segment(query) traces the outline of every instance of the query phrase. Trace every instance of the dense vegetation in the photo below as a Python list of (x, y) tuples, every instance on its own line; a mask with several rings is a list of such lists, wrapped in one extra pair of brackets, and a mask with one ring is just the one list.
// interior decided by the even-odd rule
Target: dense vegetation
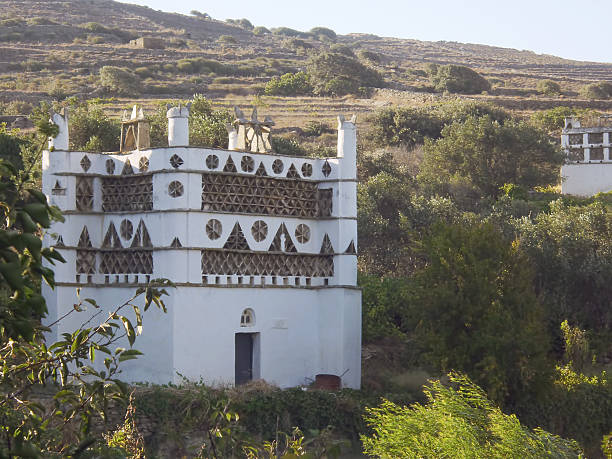
[[(74, 438), (69, 441), (57, 423), (72, 423), (79, 432), (77, 448), (134, 452), (144, 447), (135, 427), (139, 416), (155, 418), (167, 437), (177, 429), (219, 433), (216, 444), (203, 439), (205, 455), (214, 450), (264, 457), (307, 450), (316, 455), (356, 447), (360, 435), (366, 451), (378, 456), (425, 455), (460, 449), (466, 457), (543, 456), (576, 458), (581, 447), (591, 458), (600, 456), (602, 439), (612, 430), (612, 389), (604, 371), (610, 360), (612, 245), (611, 196), (580, 198), (559, 195), (555, 189), (562, 155), (550, 135), (568, 110), (552, 110), (524, 120), (494, 106), (472, 102), (451, 102), (413, 108), (387, 108), (371, 116), (369, 133), (363, 136), (358, 157), (359, 282), (363, 289), (363, 336), (365, 347), (391, 344), (389, 377), (371, 385), (365, 370), (363, 392), (345, 391), (337, 396), (308, 391), (282, 391), (267, 387), (237, 393), (194, 385), (178, 390), (157, 388), (135, 395), (125, 424), (102, 440), (86, 427), (96, 415), (106, 416), (106, 400), (127, 400), (126, 388), (114, 379), (120, 360), (135, 357), (137, 352), (111, 354), (108, 374), (91, 373), (88, 364), (116, 338), (93, 329), (79, 329), (52, 348), (41, 340), (37, 321), (47, 311), (37, 291), (42, 276), (52, 285), (52, 271), (36, 268), (42, 257), (58, 257), (40, 246), (39, 233), (58, 215), (35, 190), (23, 192), (40, 180), (35, 166), (43, 140), (1, 129), (0, 142), (4, 185), (0, 192), (9, 223), (2, 234), (8, 248), (0, 270), (3, 296), (0, 320), (4, 368), (2, 414), (5, 420), (3, 455), (17, 455), (20, 447), (56, 455), (74, 454)], [(118, 128), (95, 103), (68, 102), (72, 110), (71, 137), (74, 147), (95, 150), (115, 145)], [(214, 109), (204, 96), (194, 96), (190, 120), (192, 143), (207, 146), (225, 146), (228, 112)], [(55, 406), (72, 406), (72, 411), (39, 411), (29, 403), (37, 385), (48, 378), (55, 380)], [(164, 105), (150, 118), (154, 144), (164, 144)], [(418, 371), (442, 382), (431, 382), (423, 400), (420, 384), (408, 384), (409, 375)], [(322, 122), (309, 124), (303, 134), (315, 138), (330, 134)], [(118, 324), (134, 339), (140, 329), (117, 316)], [(42, 122), (47, 106), (37, 112), (45, 136), (53, 127)], [(283, 140), (293, 153), (304, 154), (295, 141)], [(23, 281), (15, 276), (10, 263), (20, 263)], [(40, 368), (33, 379), (21, 369)], [(414, 443), (415, 435), (428, 439), (426, 443)], [(75, 362), (75, 366), (58, 367), (59, 362)], [(165, 293), (153, 287), (153, 299)], [(94, 375), (94, 382), (82, 377), (85, 372)], [(303, 433), (291, 431), (297, 425)]]

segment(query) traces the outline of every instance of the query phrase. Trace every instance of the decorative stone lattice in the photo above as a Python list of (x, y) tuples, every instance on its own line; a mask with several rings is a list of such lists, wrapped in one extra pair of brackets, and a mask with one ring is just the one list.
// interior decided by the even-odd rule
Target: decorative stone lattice
[(290, 235), (284, 223), (281, 223), (277, 232), (268, 250), (271, 252), (286, 252), (293, 253), (297, 252)]
[(357, 252), (356, 251), (354, 240), (351, 240), (345, 252), (345, 254), (351, 254), (356, 255)]
[(321, 254), (332, 254), (334, 253), (334, 249), (332, 245), (329, 237), (328, 234), (325, 234), (324, 237), (320, 251)]
[(330, 216), (332, 209), (332, 189), (318, 189), (317, 184), (313, 182), (301, 180), (286, 181), (267, 177), (225, 175), (217, 174), (202, 174), (202, 210), (267, 215), (303, 217), (312, 218)]
[(171, 241), (170, 247), (175, 248), (181, 248), (182, 246), (182, 245), (178, 237), (175, 237), (172, 242)]
[(255, 171), (255, 175), (260, 177), (264, 177), (268, 176), (268, 175), (262, 161), (260, 164), (256, 172)]
[(231, 172), (236, 173), (237, 171), (235, 164), (232, 159), (231, 156), (228, 156), (228, 159), (223, 169), (223, 172)]
[(250, 250), (248, 243), (243, 233), (239, 223), (237, 222), (234, 227), (223, 248), (233, 250)]
[(168, 192), (170, 196), (175, 198), (178, 197), (182, 196), (184, 192), (184, 188), (181, 182), (177, 181), (173, 181), (169, 183), (168, 188)]
[(258, 220), (254, 222), (251, 228), (251, 232), (256, 242), (260, 242), (264, 240), (267, 236), (268, 232), (268, 225), (262, 220)]
[(297, 179), (301, 178), (297, 170), (293, 164), (292, 164), (289, 169), (286, 176), (288, 178)]
[(582, 145), (583, 143), (583, 134), (570, 134), (569, 136), (569, 140), (570, 144), (575, 145)]
[(219, 160), (218, 156), (213, 154), (214, 155), (208, 155), (205, 162), (206, 162), (206, 167), (209, 169), (213, 170), (218, 168), (219, 166)]
[(121, 221), (120, 226), (120, 231), (121, 237), (125, 240), (131, 239), (133, 235), (133, 226), (132, 224), (129, 220), (125, 219)]
[(253, 171), (255, 166), (255, 163), (252, 157), (248, 156), (243, 156), (241, 160), (241, 167), (242, 171), (247, 172), (249, 173)]
[(76, 208), (81, 211), (85, 211), (92, 210), (93, 206), (93, 177), (76, 177), (76, 188), (75, 192), (76, 204)]
[(599, 147), (597, 148), (591, 148), (590, 151), (590, 155), (589, 157), (591, 161), (603, 161), (604, 157), (604, 152), (603, 148)]
[(584, 150), (581, 148), (570, 148), (568, 152), (568, 159), (571, 161), (575, 161), (579, 162), (584, 160)]
[(591, 144), (602, 144), (603, 142), (603, 133), (589, 133), (588, 136), (588, 143)]
[(148, 231), (143, 221), (141, 220), (138, 227), (130, 248), (122, 248), (120, 241), (113, 223), (110, 224), (103, 241), (102, 248), (100, 251), (101, 256), (100, 271), (106, 274), (124, 274), (133, 273), (152, 274), (153, 268), (152, 245)]
[(332, 169), (330, 163), (326, 160), (323, 165), (322, 168), (322, 172), (325, 177), (328, 177), (331, 173)]
[(276, 174), (281, 174), (284, 168), (284, 165), (282, 161), (278, 159), (275, 159), (272, 165), (273, 172)]
[(55, 247), (65, 247), (65, 242), (64, 244), (63, 238), (61, 235), (57, 235), (55, 245)]
[(76, 272), (79, 274), (95, 274), (96, 251), (92, 248), (92, 244), (89, 235), (87, 227), (84, 226), (77, 245), (78, 248), (76, 252)]
[(261, 275), (284, 276), (325, 277), (332, 277), (334, 273), (334, 264), (332, 256), (324, 255), (309, 255), (303, 254), (295, 255), (289, 254), (253, 253), (213, 250), (202, 250), (202, 274), (229, 275)]
[(114, 175), (115, 171), (115, 161), (112, 159), (107, 159), (105, 164), (106, 170), (106, 172), (110, 175)]
[(313, 170), (312, 165), (309, 163), (304, 163), (301, 168), (302, 172), (302, 174), (304, 177), (308, 177), (312, 176)]
[(307, 243), (310, 239), (310, 229), (307, 225), (303, 224), (298, 224), (295, 231), (295, 236), (298, 242), (303, 243)]
[(147, 172), (149, 168), (149, 159), (146, 157), (141, 157), (139, 160), (139, 171), (142, 173)]
[(175, 154), (171, 156), (170, 160), (169, 160), (172, 167), (176, 169), (183, 165), (184, 162), (181, 157)]
[(91, 161), (86, 154), (82, 159), (81, 158), (80, 164), (84, 172), (86, 172), (90, 169), (91, 165)]
[(215, 219), (210, 219), (206, 225), (206, 231), (209, 239), (214, 240), (219, 239), (222, 234), (222, 224), (219, 220)]
[(133, 175), (134, 173), (133, 168), (129, 159), (127, 159), (122, 170), (121, 175)]
[(152, 210), (153, 206), (152, 203), (153, 187), (151, 174), (143, 176), (106, 177), (102, 178), (102, 210), (106, 212), (127, 211), (141, 211)]
[(54, 186), (51, 191), (51, 194), (54, 195), (59, 195), (63, 196), (66, 195), (66, 188), (61, 186), (59, 180), (56, 180), (56, 182)]

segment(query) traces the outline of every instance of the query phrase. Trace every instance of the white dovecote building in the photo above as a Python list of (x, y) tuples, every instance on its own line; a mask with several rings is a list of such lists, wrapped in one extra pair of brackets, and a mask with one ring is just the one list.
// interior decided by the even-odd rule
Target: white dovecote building
[[(43, 156), (43, 193), (64, 212), (65, 222), (55, 224), (44, 243), (56, 246), (68, 263), (55, 266), (57, 288), (43, 290), (49, 309), (49, 324), (65, 314), (77, 302), (76, 289), (81, 288), (81, 298), (93, 298), (107, 310), (131, 297), (138, 286), (156, 278), (168, 278), (177, 285), (166, 299), (167, 314), (150, 307), (144, 317), (144, 329), (135, 346), (145, 355), (123, 364), (122, 379), (131, 382), (145, 381), (155, 383), (180, 382), (181, 376), (214, 384), (237, 384), (260, 378), (284, 388), (309, 383), (319, 374), (340, 376), (343, 387), (360, 387), (361, 293), (357, 287), (356, 140), (355, 120), (339, 118), (337, 157), (320, 159), (279, 155), (268, 151), (271, 120), (246, 119), (240, 114), (229, 134), (231, 150), (189, 147), (188, 107), (169, 107), (169, 147), (150, 148), (148, 126), (141, 112), (134, 109), (131, 118), (123, 117), (120, 153), (92, 153), (69, 151), (68, 115), (54, 114), (52, 118), (61, 130)], [(83, 321), (83, 314), (72, 314), (52, 330), (55, 335), (76, 329)]]
[(580, 121), (574, 117), (566, 118), (561, 137), (562, 148), (566, 154), (566, 162), (561, 168), (562, 188), (562, 193), (583, 196), (591, 196), (601, 192), (612, 191), (612, 124), (609, 123), (610, 116), (600, 117), (599, 126), (583, 127)]

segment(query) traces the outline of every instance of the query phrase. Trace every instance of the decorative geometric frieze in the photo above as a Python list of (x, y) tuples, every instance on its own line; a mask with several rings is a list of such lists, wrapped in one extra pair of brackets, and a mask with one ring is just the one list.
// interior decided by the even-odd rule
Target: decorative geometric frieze
[(232, 156), (228, 156), (228, 159), (223, 169), (223, 172), (231, 172), (236, 173), (237, 171), (236, 167), (231, 157)]
[(123, 247), (121, 243), (115, 227), (114, 223), (111, 222), (102, 243), (102, 248), (113, 248), (117, 249)]
[(141, 157), (139, 160), (139, 171), (142, 173), (147, 172), (149, 168), (149, 159), (146, 157)]
[(281, 174), (284, 168), (284, 165), (282, 161), (278, 159), (275, 159), (272, 165), (273, 172), (276, 174)]
[(122, 170), (121, 175), (125, 176), (126, 175), (133, 175), (134, 173), (131, 163), (129, 159), (127, 159)]
[(297, 170), (293, 164), (292, 163), (287, 173), (286, 177), (289, 178), (297, 179), (301, 178)]
[(356, 251), (354, 240), (351, 240), (351, 241), (348, 246), (344, 253), (347, 254), (351, 254), (356, 255), (357, 252)]
[(312, 218), (331, 216), (333, 189), (318, 189), (317, 183), (303, 180), (280, 180), (267, 177), (228, 175), (205, 173), (202, 177), (202, 210), (239, 213)]
[(93, 206), (93, 177), (76, 177), (76, 188), (75, 192), (76, 204), (76, 208), (81, 211), (85, 211), (92, 210)]
[(253, 172), (255, 165), (254, 159), (252, 157), (248, 156), (243, 156), (241, 160), (241, 170), (248, 173)]
[(260, 177), (264, 177), (268, 176), (268, 175), (262, 161), (260, 164), (256, 172), (255, 171), (255, 175)]
[(281, 223), (277, 232), (268, 250), (268, 251), (273, 252), (282, 252), (293, 253), (297, 252), (290, 235), (284, 223)]
[(183, 165), (184, 162), (181, 157), (176, 154), (175, 154), (171, 156), (170, 160), (169, 160), (172, 167), (176, 169)]
[(175, 198), (178, 197), (182, 196), (184, 192), (184, 188), (181, 182), (177, 181), (173, 181), (169, 183), (168, 188), (168, 192), (170, 196)]
[(208, 155), (206, 159), (206, 164), (207, 168), (213, 170), (218, 168), (219, 166), (219, 159), (217, 155), (211, 154), (213, 155)]
[(114, 174), (116, 165), (114, 160), (109, 158), (109, 159), (106, 160), (105, 165), (107, 174), (112, 175)]
[(238, 222), (237, 221), (225, 244), (223, 247), (224, 249), (239, 250), (251, 250), (246, 239)]
[(174, 248), (178, 248), (182, 247), (182, 245), (178, 237), (175, 237), (172, 241), (170, 245), (170, 247)]
[(211, 219), (207, 222), (206, 227), (206, 231), (209, 238), (209, 239), (214, 240), (219, 239), (222, 234), (222, 225), (220, 221), (216, 219)]
[(328, 255), (284, 254), (277, 254), (262, 252), (251, 253), (215, 250), (202, 250), (202, 274), (231, 275), (261, 275), (284, 276), (325, 277), (332, 277), (334, 273), (334, 266), (333, 257)]
[(153, 262), (151, 250), (144, 250), (124, 249), (121, 251), (114, 250), (108, 251), (101, 250), (100, 272), (107, 274), (153, 274)]
[(307, 243), (310, 239), (310, 229), (307, 225), (303, 224), (298, 224), (295, 231), (295, 236), (298, 242), (303, 243)]
[(301, 168), (302, 172), (302, 174), (304, 177), (308, 177), (312, 176), (313, 170), (312, 165), (309, 163), (304, 163)]
[(583, 143), (583, 134), (570, 134), (569, 136), (569, 140), (570, 144), (575, 145), (582, 145)]
[(132, 224), (129, 220), (125, 219), (121, 221), (120, 226), (120, 231), (121, 237), (125, 240), (131, 239), (131, 238), (133, 234), (133, 226)]
[(332, 169), (330, 164), (327, 160), (326, 159), (322, 167), (322, 172), (325, 177), (328, 177), (331, 173)]
[(80, 164), (84, 172), (86, 172), (90, 169), (91, 165), (91, 161), (88, 157), (87, 155), (84, 155), (80, 162)]
[(141, 211), (152, 210), (152, 197), (153, 187), (151, 174), (144, 176), (102, 177), (102, 210), (106, 212), (127, 211)]
[(334, 249), (332, 245), (329, 237), (327, 233), (324, 236), (322, 244), (320, 251), (321, 254), (334, 254)]
[(61, 235), (57, 235), (55, 245), (55, 247), (65, 247), (65, 242), (64, 244), (63, 238)]
[(268, 225), (262, 220), (258, 220), (254, 222), (251, 228), (251, 232), (256, 242), (260, 242), (264, 240), (267, 236), (268, 232)]

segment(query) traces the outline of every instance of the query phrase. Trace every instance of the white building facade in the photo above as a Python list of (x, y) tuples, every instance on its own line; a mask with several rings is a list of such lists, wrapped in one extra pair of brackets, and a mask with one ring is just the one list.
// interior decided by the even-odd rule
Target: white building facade
[[(145, 355), (124, 363), (121, 378), (129, 382), (176, 383), (185, 379), (223, 385), (240, 384), (252, 379), (263, 379), (284, 388), (311, 383), (318, 374), (341, 376), (342, 387), (359, 388), (361, 372), (361, 293), (357, 286), (356, 132), (354, 120), (339, 118), (337, 157), (320, 159), (254, 152), (250, 149), (228, 150), (189, 147), (188, 107), (169, 107), (169, 148), (149, 148), (147, 126), (135, 109), (131, 120), (124, 122), (121, 143), (123, 153), (96, 153), (69, 151), (68, 114), (52, 116), (61, 131), (43, 157), (43, 193), (64, 212), (65, 222), (55, 223), (44, 242), (57, 248), (68, 262), (55, 266), (56, 289), (44, 289), (51, 324), (77, 304), (77, 287), (82, 298), (91, 298), (108, 310), (130, 298), (138, 287), (153, 279), (167, 278), (175, 284), (166, 299), (167, 313), (150, 308), (144, 315), (143, 332), (134, 345)], [(52, 330), (54, 335), (73, 330), (85, 321), (82, 314), (71, 314)], [(238, 129), (230, 133), (230, 149), (246, 145), (235, 139), (258, 125), (236, 122)]]
[(575, 118), (566, 118), (561, 138), (562, 146), (566, 154), (566, 163), (561, 168), (562, 188), (562, 193), (583, 196), (591, 196), (601, 192), (607, 192), (612, 191), (612, 126), (582, 127), (580, 121)]

